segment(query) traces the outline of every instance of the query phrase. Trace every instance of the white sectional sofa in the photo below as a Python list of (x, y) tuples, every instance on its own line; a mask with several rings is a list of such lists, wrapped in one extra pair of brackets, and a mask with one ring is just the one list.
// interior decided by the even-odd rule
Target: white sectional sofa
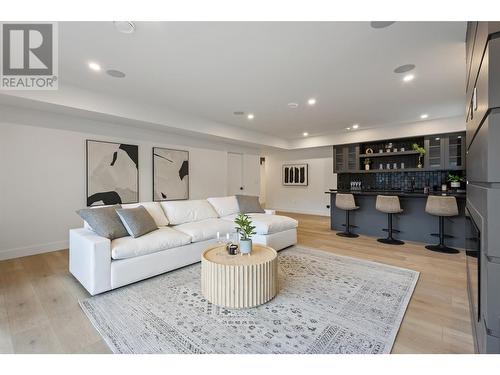
[[(221, 234), (234, 233), (234, 220), (239, 210), (235, 197), (224, 197), (198, 200), (159, 202), (147, 202), (136, 204), (122, 205), (122, 208), (131, 208), (142, 205), (151, 215), (159, 229), (137, 238), (129, 236), (112, 240), (99, 236), (85, 223), (83, 228), (70, 229), (69, 267), (71, 272), (92, 296), (104, 292), (200, 261), (201, 253), (210, 245), (216, 243), (217, 231)], [(274, 211), (266, 210), (266, 213), (248, 213), (256, 227), (257, 234), (253, 236), (253, 242), (271, 246), (277, 251), (297, 243), (297, 221), (289, 217), (276, 215)]]

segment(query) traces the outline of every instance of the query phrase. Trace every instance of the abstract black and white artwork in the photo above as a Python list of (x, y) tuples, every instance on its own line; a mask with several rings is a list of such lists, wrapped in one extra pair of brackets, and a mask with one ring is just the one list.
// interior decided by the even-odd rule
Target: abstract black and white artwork
[(187, 151), (162, 148), (155, 147), (153, 150), (153, 201), (180, 200), (189, 199), (189, 152)]
[(308, 186), (308, 164), (286, 164), (282, 166), (282, 184), (286, 186)]
[(138, 146), (125, 144), (99, 141), (87, 140), (86, 145), (87, 181), (87, 206), (134, 203), (138, 202), (139, 194), (138, 153)]

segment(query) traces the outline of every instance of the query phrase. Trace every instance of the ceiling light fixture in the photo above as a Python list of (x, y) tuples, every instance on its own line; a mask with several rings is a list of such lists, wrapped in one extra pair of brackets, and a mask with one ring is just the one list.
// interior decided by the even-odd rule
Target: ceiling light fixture
[(354, 129), (358, 129), (359, 128), (359, 124), (355, 124), (351, 127)]
[(407, 74), (409, 75), (405, 75), (403, 79), (404, 82), (409, 82), (411, 81), (416, 77), (412, 74)]
[(408, 72), (416, 68), (414, 64), (406, 64), (404, 65), (398, 66), (398, 67), (394, 69), (394, 73), (399, 73), (397, 74), (404, 73)]
[(110, 76), (116, 78), (123, 78), (127, 75), (121, 71), (112, 69), (108, 70), (105, 72)]
[(135, 26), (134, 22), (130, 21), (113, 21), (113, 23), (115, 27), (118, 31), (122, 33), (129, 34), (133, 33), (135, 30)]
[(310, 134), (307, 132), (303, 132), (303, 136), (306, 137)]
[(297, 104), (299, 103), (291, 102), (287, 104), (288, 107), (292, 109), (294, 109), (298, 108), (299, 105)]
[(310, 98), (307, 103), (308, 103), (309, 106), (314, 106), (316, 103), (316, 99), (314, 98)]
[(419, 117), (422, 119), (427, 119), (428, 118), (428, 114), (423, 114)]
[(254, 114), (251, 113), (247, 115), (247, 119), (252, 120), (254, 119)]
[(99, 71), (101, 70), (101, 66), (98, 64), (94, 62), (89, 62), (88, 65), (89, 68), (94, 71)]
[(351, 128), (349, 127), (347, 127), (346, 130), (351, 130)]
[(395, 23), (395, 21), (371, 21), (370, 24), (372, 28), (379, 29), (388, 27)]

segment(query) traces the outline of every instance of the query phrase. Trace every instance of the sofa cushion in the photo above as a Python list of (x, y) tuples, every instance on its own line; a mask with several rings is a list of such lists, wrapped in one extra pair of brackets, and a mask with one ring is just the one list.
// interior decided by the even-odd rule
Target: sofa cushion
[(140, 237), (134, 238), (130, 236), (117, 239), (111, 241), (111, 257), (114, 259), (124, 259), (153, 253), (185, 245), (191, 243), (191, 237), (174, 229), (167, 227), (162, 227)]
[(265, 213), (260, 204), (258, 196), (238, 195), (236, 195), (236, 199), (238, 204), (239, 210), (239, 212), (244, 214), (253, 213)]
[(207, 201), (213, 206), (219, 217), (240, 213), (239, 208), (237, 200), (235, 196), (228, 196), (226, 197), (219, 197), (207, 198)]
[(111, 206), (87, 208), (76, 211), (77, 213), (91, 228), (98, 235), (112, 240), (116, 238), (124, 237), (129, 235), (127, 231), (116, 212), (116, 209), (120, 209), (121, 205), (109, 205)]
[(184, 201), (174, 201), (160, 202), (161, 206), (165, 213), (171, 225), (177, 225), (185, 223), (198, 221), (211, 218), (217, 218), (218, 216), (211, 204), (206, 200), (188, 200)]
[(151, 232), (158, 228), (153, 218), (143, 206), (139, 206), (139, 207), (123, 209), (117, 209), (116, 211), (120, 218), (127, 231), (132, 237), (136, 238)]
[[(256, 233), (262, 235), (280, 232), (287, 230), (296, 228), (298, 225), (298, 221), (289, 217), (277, 215), (273, 215), (257, 213), (246, 214), (251, 218)], [(233, 222), (237, 215), (231, 215), (220, 218), (232, 222)]]
[(157, 226), (160, 227), (169, 225), (168, 219), (162, 209), (159, 202), (142, 202), (144, 203), (139, 203), (123, 204), (122, 207), (126, 209), (131, 208), (135, 208), (141, 206), (143, 206), (153, 218)]
[(207, 219), (195, 222), (181, 224), (173, 227), (173, 228), (186, 234), (190, 236), (192, 242), (198, 242), (210, 239), (217, 238), (217, 232), (219, 232), (221, 236), (225, 236), (227, 232), (228, 233), (234, 233), (236, 232), (234, 223), (227, 220), (215, 219)]

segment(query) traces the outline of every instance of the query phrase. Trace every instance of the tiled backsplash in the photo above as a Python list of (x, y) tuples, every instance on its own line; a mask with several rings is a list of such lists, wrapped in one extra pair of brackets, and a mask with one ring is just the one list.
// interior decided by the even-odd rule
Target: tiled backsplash
[(337, 185), (339, 189), (350, 189), (350, 181), (361, 181), (361, 189), (386, 190), (422, 190), (424, 186), (428, 186), (435, 190), (440, 190), (442, 184), (447, 182), (447, 177), (449, 173), (462, 175), (462, 171), (417, 171), (413, 172), (397, 172), (363, 173), (342, 173), (338, 174)]

